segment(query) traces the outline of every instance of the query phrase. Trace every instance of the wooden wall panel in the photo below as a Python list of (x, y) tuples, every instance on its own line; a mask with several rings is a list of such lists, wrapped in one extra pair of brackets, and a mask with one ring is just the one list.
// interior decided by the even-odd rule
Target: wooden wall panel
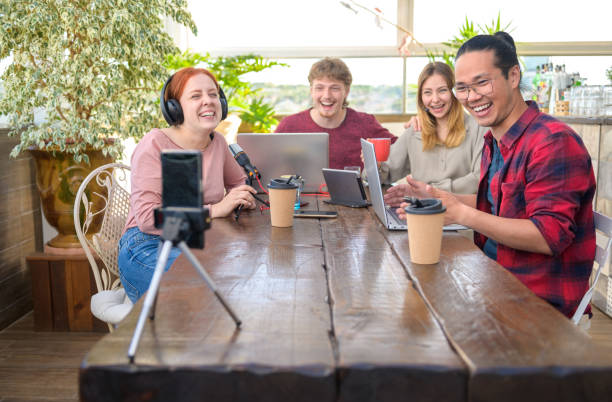
[(38, 250), (42, 250), (42, 228), (39, 198), (35, 183), (34, 165), (29, 155), (24, 154), (15, 159), (9, 157), (10, 151), (18, 141), (14, 138), (8, 138), (6, 129), (0, 129), (0, 329), (4, 328), (32, 309), (31, 284), (30, 277), (25, 261), (26, 256)]

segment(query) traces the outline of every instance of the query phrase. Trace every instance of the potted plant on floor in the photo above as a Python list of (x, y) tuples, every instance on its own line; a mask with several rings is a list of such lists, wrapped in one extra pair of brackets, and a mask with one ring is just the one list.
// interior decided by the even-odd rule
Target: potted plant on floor
[(79, 244), (75, 236), (71, 216), (75, 193), (87, 171), (121, 156), (123, 139), (130, 137), (139, 138), (152, 127), (159, 126), (158, 91), (167, 76), (167, 70), (163, 64), (165, 55), (179, 51), (164, 29), (163, 15), (188, 27), (195, 33), (196, 28), (187, 10), (186, 0), (141, 0), (135, 1), (99, 0), (95, 2), (58, 2), (46, 3), (0, 0), (1, 27), (0, 32), (0, 59), (11, 61), (1, 77), (3, 89), (0, 99), (0, 115), (9, 115), (10, 135), (19, 136), (20, 142), (12, 151), (11, 156), (30, 150), (36, 159), (37, 183), (41, 196), (44, 214), (51, 225), (56, 225), (60, 234), (48, 244), (53, 247), (73, 247)]

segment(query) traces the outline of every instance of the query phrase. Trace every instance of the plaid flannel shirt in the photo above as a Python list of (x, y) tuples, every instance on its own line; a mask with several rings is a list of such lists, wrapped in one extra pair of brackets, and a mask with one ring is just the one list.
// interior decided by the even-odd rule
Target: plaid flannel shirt
[[(500, 217), (531, 220), (539, 230), (552, 251), (552, 256), (514, 249), (498, 243), (497, 262), (511, 272), (538, 296), (546, 300), (565, 315), (571, 317), (587, 288), (595, 253), (595, 234), (592, 207), (592, 202), (596, 187), (591, 159), (581, 139), (569, 126), (548, 115), (541, 113), (534, 102), (528, 102), (528, 108), (515, 124), (504, 134), (499, 144), (504, 160), (504, 165), (491, 181), (491, 192)], [(477, 197), (477, 209), (491, 214), (491, 206), (487, 199), (488, 171), (493, 153), (493, 137), (490, 131), (486, 133), (481, 164), (481, 175)], [(487, 238), (479, 233), (475, 233), (475, 244), (483, 249)]]

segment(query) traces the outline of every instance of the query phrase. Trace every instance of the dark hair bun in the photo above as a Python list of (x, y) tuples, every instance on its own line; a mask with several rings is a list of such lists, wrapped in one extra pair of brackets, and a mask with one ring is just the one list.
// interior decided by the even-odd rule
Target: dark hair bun
[(496, 38), (501, 40), (509, 45), (514, 52), (516, 52), (516, 49), (514, 41), (512, 37), (507, 33), (503, 31), (499, 31), (492, 35)]

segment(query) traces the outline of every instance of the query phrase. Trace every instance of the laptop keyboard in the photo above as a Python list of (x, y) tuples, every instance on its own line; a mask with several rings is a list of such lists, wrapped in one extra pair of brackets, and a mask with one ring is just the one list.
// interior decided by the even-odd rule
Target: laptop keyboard
[(396, 212), (396, 208), (389, 206), (385, 206), (385, 208), (387, 212), (389, 217), (393, 220), (395, 224), (400, 225), (404, 225), (407, 223), (403, 220), (402, 220)]

